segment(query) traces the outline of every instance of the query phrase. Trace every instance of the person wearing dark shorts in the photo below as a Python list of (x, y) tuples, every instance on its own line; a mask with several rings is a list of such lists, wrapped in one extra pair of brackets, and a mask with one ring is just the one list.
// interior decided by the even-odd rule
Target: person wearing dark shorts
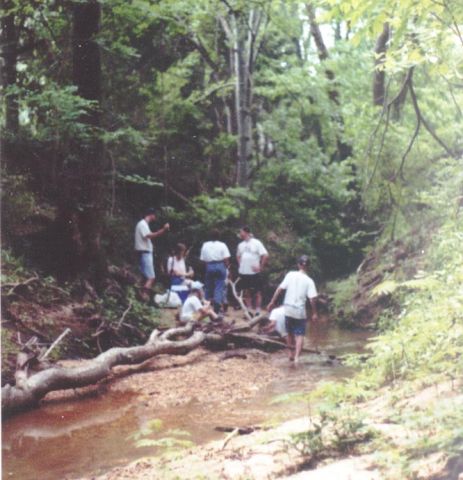
[(268, 252), (260, 240), (256, 239), (252, 234), (249, 227), (245, 226), (240, 229), (239, 235), (242, 241), (238, 246), (237, 251), (237, 259), (239, 267), (238, 271), (240, 279), (238, 288), (244, 292), (244, 301), (248, 309), (255, 308), (256, 315), (260, 314), (262, 298), (262, 286), (263, 288), (262, 272), (268, 260)]
[(306, 315), (306, 300), (310, 300), (312, 311), (311, 319), (314, 321), (318, 320), (316, 305), (317, 290), (313, 281), (307, 274), (308, 262), (308, 257), (305, 254), (298, 259), (298, 270), (289, 272), (276, 290), (267, 308), (270, 312), (274, 307), (276, 301), (282, 292), (285, 291), (285, 295), (283, 305), (285, 310), (286, 328), (288, 333), (287, 342), (290, 360), (297, 364), (299, 359), (303, 344), (303, 340), (305, 335), (307, 322)]

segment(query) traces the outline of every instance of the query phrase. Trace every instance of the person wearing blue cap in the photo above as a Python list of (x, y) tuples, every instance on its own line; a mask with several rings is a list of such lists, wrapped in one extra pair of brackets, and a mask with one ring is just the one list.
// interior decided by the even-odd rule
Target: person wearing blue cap
[(187, 323), (193, 321), (198, 321), (203, 319), (206, 317), (210, 317), (214, 321), (220, 320), (220, 316), (216, 313), (210, 304), (210, 302), (202, 302), (204, 285), (198, 281), (193, 281), (190, 285), (190, 293), (182, 307), (180, 315), (180, 321), (183, 323)]
[(267, 308), (270, 312), (274, 307), (276, 301), (282, 292), (285, 291), (285, 295), (283, 303), (285, 314), (287, 334), (287, 343), (289, 350), (289, 359), (297, 365), (302, 348), (304, 336), (306, 331), (307, 316), (306, 311), (306, 302), (308, 298), (311, 304), (312, 314), (311, 318), (314, 322), (318, 319), (316, 301), (317, 293), (315, 285), (313, 281), (307, 274), (309, 260), (306, 255), (302, 255), (298, 260), (298, 270), (294, 271), (288, 272), (283, 280), (276, 290)]

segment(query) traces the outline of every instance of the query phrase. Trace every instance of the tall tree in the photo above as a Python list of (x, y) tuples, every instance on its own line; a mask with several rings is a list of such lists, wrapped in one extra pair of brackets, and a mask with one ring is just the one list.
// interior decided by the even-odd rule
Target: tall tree
[[(308, 14), (310, 27), (310, 32), (315, 42), (317, 48), (319, 60), (324, 63), (329, 57), (329, 53), (323, 38), (321, 30), (316, 19), (316, 14), (315, 9), (311, 2), (306, 5)], [(337, 110), (339, 110), (340, 102), (339, 93), (336, 87), (336, 78), (334, 72), (329, 68), (325, 68), (325, 74), (330, 84), (328, 94), (331, 101)], [(337, 135), (337, 152), (338, 160), (343, 160), (352, 155), (352, 147), (343, 140), (339, 132)], [(333, 123), (338, 123), (341, 130), (342, 129), (344, 122), (340, 113), (336, 112), (333, 119)]]
[(234, 73), (235, 89), (235, 114), (237, 141), (236, 184), (244, 188), (248, 185), (250, 164), (253, 153), (253, 119), (252, 114), (254, 93), (253, 88), (254, 82), (253, 78), (260, 40), (261, 31), (266, 17), (262, 9), (256, 6), (238, 9), (233, 7), (224, 1), (227, 6), (227, 16), (218, 15), (229, 45), (230, 53), (230, 70)]
[[(68, 179), (71, 186), (64, 184), (65, 189), (62, 193), (64, 209), (63, 216), (71, 215), (71, 221), (77, 222), (72, 238), (76, 247), (73, 255), (80, 261), (79, 265), (84, 271), (90, 269), (95, 283), (100, 284), (104, 275), (105, 265), (101, 243), (101, 238), (104, 214), (104, 160), (103, 143), (99, 137), (101, 98), (101, 66), (100, 49), (96, 38), (100, 30), (101, 6), (97, 0), (90, 0), (73, 4), (73, 27), (72, 38), (73, 60), (73, 80), (81, 97), (94, 103), (83, 114), (80, 121), (90, 127), (92, 134), (74, 147), (78, 166)], [(74, 197), (69, 199), (69, 193)]]
[(11, 165), (12, 161), (12, 138), (18, 133), (19, 127), (19, 119), (18, 98), (17, 94), (12, 91), (8, 91), (10, 87), (14, 87), (16, 84), (17, 73), (16, 72), (17, 64), (18, 36), (16, 22), (15, 7), (12, 1), (6, 1), (4, 7), (4, 11), (1, 18), (1, 44), (3, 61), (2, 76), (2, 87), (7, 93), (5, 97), (5, 133), (2, 140), (2, 156), (6, 165)]
[(375, 67), (373, 81), (373, 103), (377, 106), (381, 106), (384, 104), (385, 96), (385, 71), (383, 66), (387, 49), (387, 45), (390, 37), (390, 28), (388, 22), (384, 23), (382, 33), (378, 36), (375, 48)]

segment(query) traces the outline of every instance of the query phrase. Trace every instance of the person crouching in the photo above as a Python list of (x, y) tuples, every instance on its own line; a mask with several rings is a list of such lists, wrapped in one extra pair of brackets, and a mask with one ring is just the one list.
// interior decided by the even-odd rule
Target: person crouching
[(203, 302), (203, 284), (198, 281), (193, 281), (190, 286), (190, 292), (188, 297), (182, 307), (180, 317), (180, 323), (188, 323), (194, 321), (199, 321), (207, 317), (209, 317), (212, 321), (216, 321), (220, 320), (220, 316), (216, 313), (209, 302)]

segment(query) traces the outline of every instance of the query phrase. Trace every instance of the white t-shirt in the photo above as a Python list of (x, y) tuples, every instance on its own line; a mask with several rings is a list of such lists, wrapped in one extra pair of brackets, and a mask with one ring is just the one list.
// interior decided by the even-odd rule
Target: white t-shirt
[(279, 287), (280, 288), (286, 290), (285, 296), (283, 304), (285, 308), (285, 315), (293, 318), (300, 319), (306, 318), (306, 311), (305, 307), (307, 298), (311, 299), (316, 297), (317, 293), (315, 285), (312, 279), (307, 274), (300, 271), (292, 271), (287, 274)]
[(137, 223), (135, 230), (135, 238), (134, 247), (136, 251), (146, 251), (153, 252), (153, 246), (151, 240), (144, 237), (152, 232), (151, 231), (147, 222), (144, 218)]
[(199, 298), (194, 294), (188, 295), (188, 297), (182, 307), (181, 314), (181, 320), (187, 320), (192, 319), (193, 315), (203, 306)]
[(167, 263), (167, 271), (170, 276), (171, 272), (175, 272), (175, 275), (184, 276), (185, 276), (187, 272), (186, 268), (185, 259), (183, 258), (182, 257), (179, 261), (176, 256), (172, 256), (174, 257), (169, 257)]
[(242, 274), (249, 275), (257, 273), (252, 269), (260, 267), (260, 258), (265, 255), (268, 255), (268, 252), (260, 240), (251, 237), (247, 240), (242, 241), (238, 246), (237, 251), (237, 255), (240, 259), (239, 264), (239, 273)]
[(278, 333), (283, 337), (287, 336), (286, 323), (286, 318), (284, 305), (273, 309), (270, 314), (269, 319), (276, 322), (275, 328)]
[(222, 261), (225, 259), (230, 257), (230, 253), (228, 248), (226, 244), (220, 241), (208, 241), (203, 244), (200, 256), (200, 260), (207, 262), (218, 261)]

